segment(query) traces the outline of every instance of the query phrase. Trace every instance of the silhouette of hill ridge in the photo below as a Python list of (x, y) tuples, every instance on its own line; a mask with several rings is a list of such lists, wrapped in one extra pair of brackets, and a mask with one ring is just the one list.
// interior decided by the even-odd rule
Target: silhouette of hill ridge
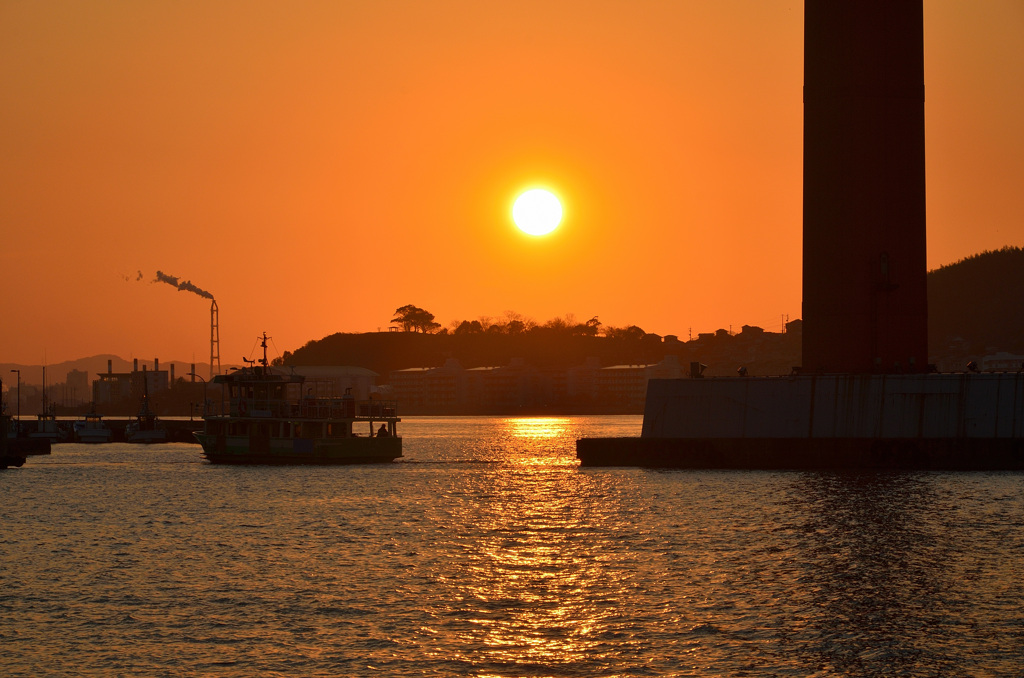
[[(375, 371), (386, 381), (391, 370), (442, 365), (446, 359), (456, 358), (465, 368), (506, 365), (516, 357), (539, 369), (563, 370), (583, 364), (589, 358), (597, 358), (602, 366), (621, 364), (653, 364), (672, 354), (682, 361), (697, 360), (713, 365), (707, 374), (733, 374), (738, 365), (746, 365), (752, 374), (786, 374), (800, 359), (799, 332), (787, 334), (770, 333), (728, 336), (720, 329), (713, 338), (668, 344), (653, 336), (630, 339), (574, 335), (543, 327), (520, 333), (420, 333), (416, 332), (338, 333), (312, 341), (293, 352), (286, 352), (282, 359), (286, 365), (358, 365)], [(997, 351), (1024, 353), (1024, 316), (1016, 310), (1024, 297), (1024, 250), (1013, 246), (977, 254), (928, 272), (930, 361), (959, 362)]]
[(1024, 316), (1021, 312), (1021, 305), (1024, 300), (1024, 251), (1019, 247), (1009, 246), (998, 250), (979, 253), (928, 273), (929, 321), (929, 352), (933, 357), (951, 354), (980, 355), (997, 351), (1024, 353)]
[(594, 358), (603, 366), (626, 364), (654, 364), (673, 354), (683, 363), (696, 359), (714, 365), (707, 374), (733, 374), (739, 365), (746, 365), (752, 374), (776, 374), (789, 372), (799, 354), (799, 335), (752, 332), (732, 336), (722, 330), (715, 336), (689, 342), (663, 342), (657, 334), (634, 338), (616, 338), (574, 335), (536, 327), (532, 331), (515, 334), (484, 333), (464, 334), (430, 334), (407, 332), (353, 334), (339, 333), (309, 343), (292, 353), (286, 352), (282, 359), (284, 365), (356, 365), (376, 371), (385, 383), (390, 372), (398, 369), (441, 366), (449, 359), (457, 359), (464, 368), (503, 366), (515, 359), (521, 359), (528, 365), (544, 370), (560, 371), (579, 366)]

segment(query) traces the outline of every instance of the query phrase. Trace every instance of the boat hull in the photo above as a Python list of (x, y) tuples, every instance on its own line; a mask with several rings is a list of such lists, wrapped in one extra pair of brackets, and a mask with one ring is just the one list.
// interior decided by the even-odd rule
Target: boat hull
[(261, 439), (254, 444), (249, 436), (218, 436), (197, 432), (195, 436), (201, 445), (206, 459), (215, 464), (304, 465), (336, 465), (386, 463), (402, 456), (402, 439), (398, 437), (357, 437), (334, 439), (275, 438)]
[(23, 437), (19, 438), (7, 438), (7, 449), (23, 456), (44, 455), (51, 455), (51, 442), (45, 438), (32, 438)]
[(15, 468), (19, 468), (25, 463), (26, 459), (25, 455), (12, 452), (2, 451), (0, 454), (0, 469)]
[(64, 442), (67, 436), (56, 431), (54, 432), (35, 432), (28, 434), (27, 439), (36, 440), (50, 444), (54, 444)]

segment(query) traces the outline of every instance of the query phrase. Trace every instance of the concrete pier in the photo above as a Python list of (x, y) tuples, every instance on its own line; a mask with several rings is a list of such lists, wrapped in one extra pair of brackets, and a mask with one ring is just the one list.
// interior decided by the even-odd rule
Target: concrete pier
[(706, 378), (650, 381), (642, 437), (577, 440), (577, 455), (583, 466), (634, 466), (693, 468), (815, 469), (1024, 470), (1024, 374), (1017, 373), (913, 375), (832, 375), (753, 378)]

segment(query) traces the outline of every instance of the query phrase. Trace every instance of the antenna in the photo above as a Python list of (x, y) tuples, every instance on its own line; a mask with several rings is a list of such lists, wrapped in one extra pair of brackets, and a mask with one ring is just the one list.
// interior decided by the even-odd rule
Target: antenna
[(265, 368), (269, 368), (269, 363), (267, 357), (267, 346), (268, 348), (267, 340), (268, 338), (265, 332), (263, 332), (262, 337), (261, 346), (263, 350), (263, 358), (259, 361), (261, 365)]

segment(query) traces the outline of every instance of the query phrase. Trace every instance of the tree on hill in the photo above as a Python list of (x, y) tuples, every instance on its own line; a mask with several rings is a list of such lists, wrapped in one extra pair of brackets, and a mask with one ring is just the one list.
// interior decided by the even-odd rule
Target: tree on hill
[(576, 321), (574, 314), (568, 314), (562, 318), (555, 318), (547, 322), (539, 328), (553, 331), (557, 333), (566, 334), (570, 336), (586, 336), (593, 337), (598, 335), (601, 324), (597, 316), (595, 316), (585, 322), (581, 323)]
[(411, 332), (418, 331), (424, 333), (430, 333), (439, 330), (441, 325), (434, 321), (434, 315), (423, 309), (411, 304), (397, 308), (394, 317), (391, 322), (400, 324), (405, 332)]
[(484, 328), (479, 320), (469, 321), (464, 320), (457, 324), (452, 332), (457, 335), (474, 334), (479, 334), (484, 332)]
[(577, 333), (586, 336), (597, 336), (600, 328), (601, 324), (597, 316), (593, 316), (593, 317), (580, 325), (576, 329)]
[(605, 327), (604, 334), (605, 338), (615, 339), (638, 340), (643, 338), (646, 334), (643, 329), (635, 325), (630, 325), (626, 327)]

